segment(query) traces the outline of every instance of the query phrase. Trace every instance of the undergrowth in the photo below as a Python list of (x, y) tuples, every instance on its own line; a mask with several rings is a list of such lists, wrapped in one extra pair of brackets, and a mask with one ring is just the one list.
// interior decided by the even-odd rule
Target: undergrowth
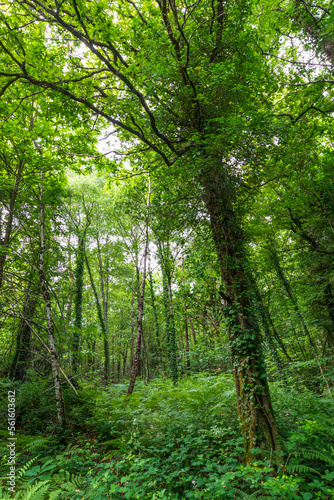
[[(246, 466), (243, 462), (243, 444), (238, 425), (234, 387), (231, 376), (224, 374), (217, 376), (202, 374), (181, 379), (176, 388), (170, 381), (157, 379), (148, 386), (139, 381), (135, 392), (128, 398), (124, 397), (126, 385), (120, 384), (102, 388), (87, 382), (82, 388), (82, 401), (73, 400), (66, 446), (62, 446), (57, 435), (51, 432), (48, 437), (19, 436), (18, 445), (19, 451), (16, 499), (21, 500), (53, 500), (158, 499), (172, 500), (191, 499), (252, 499), (257, 498), (297, 500), (334, 500), (334, 403), (332, 398), (313, 394), (306, 390), (286, 389), (274, 384), (271, 389), (275, 411), (284, 450), (284, 457), (265, 456), (255, 449), (253, 463)], [(2, 479), (2, 498), (11, 498), (6, 492), (6, 481)], [(44, 429), (51, 427), (39, 416), (38, 427)], [(6, 460), (2, 458), (1, 476), (6, 475)]]

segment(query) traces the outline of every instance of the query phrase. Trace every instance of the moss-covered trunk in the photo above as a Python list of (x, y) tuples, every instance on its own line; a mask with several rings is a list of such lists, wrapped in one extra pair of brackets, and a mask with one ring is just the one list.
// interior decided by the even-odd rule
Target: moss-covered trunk
[(233, 368), (237, 396), (238, 410), (245, 443), (247, 464), (252, 460), (252, 448), (256, 447), (273, 452), (281, 450), (267, 381), (265, 364), (262, 352), (260, 332), (256, 319), (254, 303), (252, 281), (247, 259), (244, 243), (244, 238), (239, 219), (233, 205), (234, 192), (233, 177), (228, 175), (223, 169), (223, 164), (208, 164), (203, 176), (204, 198), (209, 213), (212, 233), (220, 266), (223, 285), (221, 292), (225, 306), (225, 314), (228, 320)]

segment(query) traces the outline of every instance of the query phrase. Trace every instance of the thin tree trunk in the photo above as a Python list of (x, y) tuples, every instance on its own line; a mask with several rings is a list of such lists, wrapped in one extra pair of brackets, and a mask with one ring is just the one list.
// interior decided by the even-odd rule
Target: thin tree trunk
[(131, 342), (130, 361), (130, 370), (132, 370), (134, 358), (134, 303), (133, 305), (134, 299), (134, 295), (133, 280), (133, 276), (132, 278), (131, 297)]
[(225, 302), (225, 315), (228, 321), (230, 338), (233, 370), (237, 395), (238, 411), (242, 426), (246, 452), (245, 459), (247, 464), (253, 460), (252, 447), (280, 452), (281, 448), (270, 396), (264, 360), (261, 345), (261, 338), (254, 308), (254, 295), (252, 291), (252, 281), (244, 247), (244, 239), (239, 220), (233, 205), (233, 194), (234, 190), (233, 181), (223, 169), (223, 164), (214, 158), (212, 162), (208, 157), (207, 170), (203, 172), (204, 198), (210, 217), (212, 234), (216, 249), (223, 282), (225, 290), (220, 292)]
[(196, 332), (194, 328), (193, 322), (191, 317), (189, 316), (188, 318), (191, 326), (192, 334), (194, 345), (198, 344), (197, 343), (196, 334)]
[(326, 377), (320, 360), (318, 354), (317, 349), (314, 343), (310, 333), (305, 322), (302, 314), (300, 310), (296, 299), (293, 294), (289, 283), (285, 275), (281, 266), (275, 249), (271, 248), (271, 254), (273, 258), (274, 267), (275, 267), (277, 274), (281, 281), (287, 294), (300, 321), (304, 331), (309, 341), (313, 354), (316, 359), (320, 372), (326, 386), (328, 392), (331, 394), (331, 392), (328, 381)]
[(0, 288), (1, 290), (3, 280), (4, 268), (5, 263), (7, 256), (8, 250), (8, 246), (10, 242), (14, 216), (15, 206), (17, 196), (24, 166), (25, 162), (21, 160), (18, 165), (14, 187), (10, 194), (10, 200), (8, 210), (8, 217), (6, 226), (5, 233), (3, 240), (0, 240), (1, 253), (0, 254)]
[(292, 363), (293, 361), (286, 348), (283, 341), (282, 340), (274, 325), (268, 308), (264, 305), (263, 304), (264, 311), (268, 325), (271, 327), (275, 339), (276, 339), (277, 343), (289, 362)]
[(38, 301), (36, 295), (32, 296), (31, 287), (29, 283), (26, 292), (25, 301), (22, 314), (23, 317), (20, 323), (16, 341), (16, 349), (13, 361), (9, 373), (9, 378), (12, 380), (17, 380), (24, 381), (30, 357), (31, 341), (31, 330), (29, 325), (23, 318), (27, 318), (29, 320), (33, 317), (35, 312)]
[(175, 322), (174, 318), (172, 300), (172, 283), (170, 273), (166, 273), (167, 277), (168, 290), (169, 312), (169, 323), (170, 327), (169, 338), (170, 345), (169, 350), (170, 354), (171, 368), (172, 376), (174, 384), (177, 384), (178, 376), (178, 371), (177, 358), (178, 354), (177, 352), (176, 331)]
[(75, 317), (74, 326), (75, 328), (73, 333), (72, 344), (73, 353), (72, 354), (72, 367), (73, 373), (77, 373), (80, 361), (80, 349), (82, 333), (82, 313), (83, 291), (84, 263), (84, 258), (85, 234), (81, 237), (79, 237), (79, 241), (77, 254), (75, 276), (75, 295), (74, 299), (75, 307)]
[(161, 367), (161, 354), (160, 349), (161, 351), (160, 338), (160, 329), (157, 310), (155, 300), (155, 296), (153, 284), (153, 280), (152, 273), (150, 269), (150, 260), (149, 262), (149, 272), (148, 270), (150, 284), (151, 300), (151, 304), (153, 312), (155, 325), (155, 332), (157, 344), (157, 353), (158, 367)]
[(332, 328), (328, 329), (327, 332), (327, 340), (329, 345), (332, 346), (334, 343), (334, 302), (330, 283), (328, 283), (325, 287), (324, 292), (324, 296), (326, 307), (327, 307), (328, 315), (330, 319), (332, 324)]
[[(163, 300), (165, 313), (166, 335), (167, 348), (171, 375), (174, 384), (176, 384), (178, 379), (177, 354), (176, 337), (175, 325), (172, 307), (172, 290), (171, 273), (168, 272), (166, 259), (163, 253), (163, 249), (160, 241), (158, 240), (159, 251), (160, 255), (160, 264), (162, 273), (163, 285)], [(168, 255), (168, 246), (167, 248), (167, 257)]]
[(106, 277), (106, 283), (104, 283), (103, 270), (103, 266), (101, 252), (100, 243), (98, 238), (97, 238), (98, 260), (99, 262), (100, 280), (102, 298), (103, 310), (104, 322), (107, 335), (108, 335), (108, 298), (107, 300), (108, 294), (108, 280)]
[(287, 384), (286, 379), (281, 361), (279, 357), (275, 343), (273, 338), (268, 319), (268, 312), (265, 308), (264, 303), (263, 305), (263, 300), (255, 283), (254, 282), (254, 287), (256, 298), (258, 310), (263, 329), (265, 334), (265, 338), (267, 339), (271, 353), (281, 378), (285, 385)]
[(70, 246), (71, 240), (71, 236), (69, 236), (68, 241), (68, 253), (69, 257), (68, 266), (68, 271), (70, 287), (67, 303), (66, 309), (66, 313), (65, 318), (66, 318), (66, 322), (69, 323), (71, 316), (72, 305), (73, 293), (73, 273), (71, 267), (71, 251)]
[(41, 170), (40, 175), (40, 252), (39, 257), (38, 270), (43, 297), (45, 306), (47, 323), (48, 341), (54, 385), (57, 411), (57, 418), (60, 426), (65, 430), (66, 426), (65, 408), (62, 390), (59, 365), (58, 365), (56, 345), (55, 343), (53, 322), (52, 318), (51, 301), (50, 295), (46, 280), (44, 269), (44, 263), (46, 247), (45, 238), (45, 222), (43, 182), (43, 170)]
[(122, 353), (123, 363), (123, 377), (127, 376), (126, 375), (126, 366), (128, 351), (126, 350)]
[(93, 207), (92, 205), (90, 212), (87, 208), (83, 196), (83, 203), (86, 215), (86, 224), (82, 232), (78, 227), (78, 246), (76, 262), (75, 277), (75, 289), (74, 300), (75, 318), (74, 325), (75, 327), (72, 340), (73, 357), (72, 358), (72, 368), (74, 373), (77, 372), (80, 362), (80, 350), (82, 342), (82, 319), (83, 289), (84, 279), (85, 245), (86, 235), (90, 222), (90, 214)]
[(144, 251), (143, 258), (143, 271), (141, 287), (140, 296), (138, 307), (137, 331), (136, 348), (132, 369), (131, 377), (129, 387), (127, 392), (127, 396), (133, 392), (138, 371), (142, 340), (143, 330), (142, 324), (144, 305), (145, 288), (146, 276), (146, 268), (148, 249), (148, 244), (149, 240), (148, 236), (149, 214), (150, 203), (151, 187), (151, 182), (149, 178), (149, 183), (147, 203), (147, 213), (146, 230)]
[[(186, 361), (187, 373), (190, 374), (190, 367), (189, 348), (189, 334), (188, 329), (187, 314), (187, 310), (185, 296), (184, 298), (184, 315), (185, 335), (185, 341)], [(184, 272), (184, 257), (182, 257), (182, 284), (185, 285)]]
[(86, 253), (85, 252), (85, 257), (86, 265), (88, 272), (95, 299), (97, 310), (102, 332), (103, 337), (104, 349), (104, 379), (107, 383), (110, 379), (110, 356), (109, 347), (108, 332), (105, 323), (105, 319), (103, 316), (101, 307), (99, 299), (93, 277), (89, 263)]
[[(143, 334), (141, 338), (142, 342), (141, 348), (142, 350), (142, 364), (143, 368), (144, 380), (145, 385), (148, 385), (149, 381), (149, 372), (148, 357), (148, 353), (144, 341)], [(149, 334), (147, 337), (147, 343), (148, 345), (149, 338)]]

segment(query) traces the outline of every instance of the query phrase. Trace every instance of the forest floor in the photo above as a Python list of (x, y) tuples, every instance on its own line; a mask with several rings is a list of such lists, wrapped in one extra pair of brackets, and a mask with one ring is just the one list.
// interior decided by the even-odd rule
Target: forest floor
[[(334, 400), (330, 396), (316, 395), (306, 390), (271, 384), (272, 397), (284, 452), (284, 460), (266, 456), (248, 465), (243, 465), (243, 443), (238, 425), (235, 395), (232, 377), (227, 374), (214, 375), (202, 373), (181, 379), (176, 387), (168, 380), (156, 379), (147, 386), (139, 380), (135, 391), (129, 399), (124, 396), (128, 384), (114, 384), (104, 388), (92, 379), (82, 383), (79, 400), (71, 391), (65, 390), (69, 428), (65, 435), (66, 443), (55, 431), (54, 412), (49, 381), (41, 379), (17, 385), (17, 452), (16, 499), (25, 500), (62, 500), (151, 499), (245, 499), (266, 498), (270, 500), (281, 499), (334, 499)], [(0, 498), (15, 498), (8, 494), (5, 477), (7, 473), (6, 442), (4, 438), (1, 467), (2, 487)], [(2, 381), (1, 392), (6, 393), (6, 381)], [(0, 433), (6, 438), (5, 423)], [(7, 403), (1, 398), (1, 409)], [(255, 450), (254, 457), (259, 456), (260, 450)]]

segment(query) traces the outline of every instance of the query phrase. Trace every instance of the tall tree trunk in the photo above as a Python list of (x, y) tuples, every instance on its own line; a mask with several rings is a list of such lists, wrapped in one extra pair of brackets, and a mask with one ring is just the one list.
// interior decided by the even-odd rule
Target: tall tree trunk
[(281, 351), (283, 352), (287, 359), (289, 363), (292, 363), (292, 359), (285, 346), (285, 345), (276, 329), (270, 314), (268, 307), (263, 304), (263, 308), (267, 323), (269, 328), (271, 328), (274, 337)]
[(327, 336), (327, 340), (330, 346), (333, 346), (334, 342), (334, 299), (332, 294), (331, 285), (329, 282), (325, 287), (324, 292), (324, 296), (325, 302), (330, 320), (331, 320), (332, 326), (328, 331)]
[(172, 295), (172, 283), (171, 276), (169, 272), (167, 272), (168, 297), (169, 307), (169, 324), (170, 328), (169, 337), (169, 348), (171, 368), (172, 376), (174, 384), (177, 384), (178, 377), (178, 373), (177, 356), (178, 356), (177, 349), (176, 334), (176, 330), (174, 316), (173, 312)]
[(85, 235), (79, 237), (79, 241), (77, 253), (75, 275), (75, 294), (74, 298), (75, 310), (75, 314), (74, 329), (72, 341), (72, 347), (73, 351), (72, 356), (72, 367), (73, 373), (77, 373), (80, 361), (80, 349), (82, 333), (82, 313), (83, 291), (84, 264), (85, 244)]
[(234, 377), (237, 395), (238, 411), (241, 422), (246, 451), (245, 459), (248, 464), (252, 459), (252, 447), (280, 452), (281, 448), (270, 396), (264, 359), (261, 344), (261, 339), (254, 306), (254, 295), (252, 291), (252, 281), (245, 251), (243, 234), (240, 226), (240, 222), (233, 206), (233, 197), (234, 187), (231, 179), (223, 168), (223, 164), (208, 161), (207, 168), (203, 173), (204, 195), (206, 206), (210, 215), (211, 230), (217, 253), (224, 289), (220, 292), (225, 302), (224, 312), (228, 321)]
[(72, 305), (74, 280), (73, 279), (73, 275), (71, 263), (71, 245), (70, 247), (71, 240), (71, 236), (69, 236), (68, 241), (68, 251), (67, 249), (68, 255), (68, 272), (70, 289), (67, 301), (66, 312), (65, 317), (68, 325), (71, 317)]
[(155, 332), (157, 344), (157, 360), (158, 368), (161, 368), (161, 356), (160, 333), (160, 329), (158, 315), (157, 309), (155, 301), (155, 294), (153, 284), (153, 280), (152, 273), (150, 269), (150, 260), (149, 263), (149, 272), (148, 270), (150, 286), (151, 298), (151, 304), (153, 312), (155, 325)]
[(15, 173), (16, 178), (14, 186), (10, 193), (10, 199), (8, 209), (8, 215), (7, 222), (3, 239), (0, 240), (0, 246), (1, 250), (0, 255), (0, 288), (1, 290), (3, 280), (4, 268), (5, 263), (8, 251), (8, 246), (10, 242), (12, 230), (14, 215), (16, 199), (18, 194), (19, 188), (25, 162), (21, 160), (18, 165), (17, 171)]
[(107, 383), (110, 379), (110, 356), (109, 347), (108, 332), (105, 323), (105, 319), (103, 316), (101, 307), (98, 295), (89, 263), (86, 253), (85, 255), (86, 265), (90, 279), (90, 280), (94, 295), (99, 319), (103, 337), (104, 349), (104, 379)]
[(133, 276), (132, 278), (131, 297), (131, 338), (130, 357), (130, 370), (132, 370), (134, 358), (134, 295), (133, 280)]
[(192, 319), (189, 315), (189, 320), (192, 332), (192, 334), (194, 345), (198, 344), (197, 343), (196, 333), (193, 323)]
[[(186, 299), (184, 295), (184, 316), (185, 336), (185, 342), (186, 362), (186, 369), (188, 374), (190, 374), (190, 368), (189, 347), (189, 334), (188, 329), (187, 312)], [(185, 285), (184, 272), (184, 257), (182, 257), (182, 284)]]
[(141, 350), (143, 330), (142, 324), (144, 305), (145, 288), (146, 278), (146, 268), (148, 249), (149, 238), (148, 236), (149, 214), (150, 203), (151, 187), (151, 182), (149, 178), (149, 184), (147, 202), (147, 212), (146, 229), (144, 249), (143, 260), (143, 271), (138, 309), (137, 330), (136, 349), (135, 353), (132, 367), (132, 371), (130, 381), (127, 393), (127, 396), (133, 392), (138, 371)]
[(278, 354), (277, 350), (270, 327), (268, 319), (269, 314), (264, 305), (263, 300), (257, 287), (254, 282), (254, 288), (256, 297), (257, 305), (258, 310), (264, 333), (269, 345), (269, 348), (281, 378), (285, 385), (287, 385), (286, 378), (282, 364)]
[(40, 250), (38, 268), (39, 277), (45, 306), (47, 323), (48, 340), (52, 371), (55, 393), (57, 412), (57, 417), (59, 424), (64, 431), (66, 427), (65, 408), (61, 383), (60, 372), (54, 335), (54, 329), (52, 317), (51, 303), (51, 299), (46, 279), (44, 268), (44, 263), (46, 247), (45, 236), (45, 220), (44, 201), (43, 174), (43, 170), (41, 170), (40, 175)]
[(324, 370), (319, 357), (316, 346), (313, 340), (305, 322), (302, 314), (300, 310), (296, 299), (292, 292), (290, 284), (280, 264), (276, 250), (272, 245), (271, 250), (271, 254), (273, 259), (273, 263), (278, 276), (280, 279), (283, 285), (287, 295), (292, 303), (294, 310), (296, 314), (299, 319), (305, 334), (309, 341), (314, 357), (315, 357), (322, 377), (328, 392), (331, 393), (328, 381), (325, 375)]
[(82, 315), (83, 293), (84, 273), (85, 251), (85, 245), (86, 235), (90, 222), (90, 216), (93, 206), (92, 204), (90, 211), (87, 209), (83, 196), (83, 203), (86, 215), (86, 222), (83, 231), (77, 224), (78, 236), (78, 245), (76, 261), (75, 278), (74, 305), (75, 314), (74, 329), (72, 340), (72, 369), (75, 374), (77, 372), (80, 362), (80, 350), (82, 342), (82, 321), (83, 313)]
[(128, 351), (126, 350), (121, 353), (123, 361), (123, 377), (127, 376), (126, 375), (126, 366)]
[(149, 370), (148, 353), (149, 333), (147, 336), (147, 343), (145, 346), (143, 335), (142, 336), (142, 344), (141, 348), (142, 356), (142, 363), (143, 369), (144, 381), (145, 385), (148, 385), (149, 381)]
[(162, 273), (163, 285), (163, 298), (165, 313), (166, 337), (168, 357), (169, 358), (170, 370), (171, 376), (175, 385), (178, 379), (177, 352), (175, 323), (172, 306), (172, 288), (171, 273), (168, 269), (167, 261), (169, 254), (168, 245), (166, 255), (164, 255), (163, 249), (160, 241), (158, 241), (160, 257), (160, 264)]
[(34, 315), (38, 301), (36, 295), (32, 296), (31, 286), (28, 284), (26, 292), (25, 301), (22, 314), (23, 317), (20, 322), (16, 340), (16, 349), (13, 361), (12, 362), (9, 373), (9, 378), (12, 380), (24, 381), (30, 357), (31, 341), (31, 330), (29, 325), (23, 318), (30, 320)]
[(104, 322), (107, 334), (108, 336), (108, 278), (106, 275), (106, 280), (104, 280), (103, 271), (103, 265), (102, 260), (101, 249), (100, 245), (99, 238), (97, 238), (98, 261), (99, 261), (100, 282), (102, 298), (102, 299)]

